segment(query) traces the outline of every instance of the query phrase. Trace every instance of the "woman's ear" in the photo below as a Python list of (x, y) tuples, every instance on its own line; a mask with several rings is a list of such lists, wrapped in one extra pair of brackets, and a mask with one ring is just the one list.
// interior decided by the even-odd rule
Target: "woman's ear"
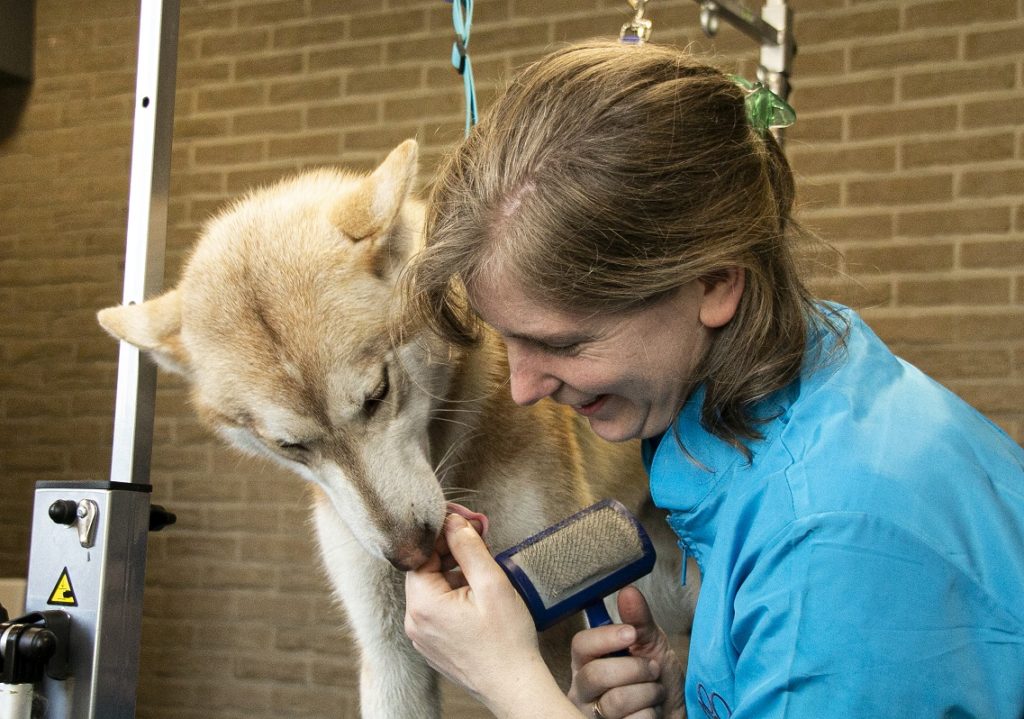
[(727, 324), (732, 319), (736, 312), (745, 287), (745, 271), (739, 267), (730, 267), (719, 273), (705, 277), (700, 280), (704, 290), (699, 313), (699, 319), (704, 326), (710, 328), (719, 328)]

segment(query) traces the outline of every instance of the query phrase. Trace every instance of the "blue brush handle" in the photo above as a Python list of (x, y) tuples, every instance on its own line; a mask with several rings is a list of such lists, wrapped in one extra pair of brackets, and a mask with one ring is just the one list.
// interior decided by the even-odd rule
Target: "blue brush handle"
[[(611, 624), (613, 623), (603, 601), (599, 600), (587, 606), (584, 610), (589, 628), (594, 628)], [(630, 656), (628, 650), (621, 650), (605, 655), (611, 657), (626, 657)]]
[(593, 628), (607, 625), (613, 623), (603, 601), (600, 599), (584, 608), (584, 610), (587, 619), (588, 627)]

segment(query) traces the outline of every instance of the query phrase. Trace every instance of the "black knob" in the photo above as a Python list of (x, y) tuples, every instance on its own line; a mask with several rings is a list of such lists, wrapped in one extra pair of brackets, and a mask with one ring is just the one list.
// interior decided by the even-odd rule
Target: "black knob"
[(150, 509), (150, 516), (149, 527), (150, 531), (159, 531), (166, 526), (176, 523), (176, 515), (160, 505), (152, 505)]
[(57, 636), (49, 629), (32, 627), (22, 636), (19, 642), (19, 648), (23, 651), (25, 656), (31, 659), (44, 662), (52, 657), (57, 652)]
[(48, 512), (50, 517), (55, 523), (67, 525), (73, 525), (77, 519), (77, 515), (78, 503), (73, 500), (56, 500), (49, 508)]

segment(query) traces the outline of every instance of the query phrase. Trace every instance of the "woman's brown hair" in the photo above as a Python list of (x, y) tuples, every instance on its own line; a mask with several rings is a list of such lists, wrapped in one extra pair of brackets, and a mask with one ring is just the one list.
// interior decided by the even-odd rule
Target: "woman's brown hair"
[(758, 401), (796, 378), (805, 353), (809, 317), (822, 315), (798, 275), (790, 245), (799, 230), (791, 219), (795, 180), (777, 141), (751, 128), (744, 110), (745, 91), (718, 70), (678, 50), (654, 45), (633, 46), (610, 42), (594, 42), (562, 48), (523, 69), (439, 171), (428, 203), (426, 247), (409, 268), (404, 287), (416, 316), (452, 343), (469, 344), (475, 339), (478, 320), (468, 306), (466, 291), (484, 273), (499, 271), (534, 300), (567, 312), (630, 312), (664, 298), (692, 280), (712, 281), (728, 268), (742, 268), (746, 284), (736, 316), (717, 333), (693, 380), (707, 387), (701, 420), (707, 430), (746, 451), (743, 440), (759, 437), (753, 407)]

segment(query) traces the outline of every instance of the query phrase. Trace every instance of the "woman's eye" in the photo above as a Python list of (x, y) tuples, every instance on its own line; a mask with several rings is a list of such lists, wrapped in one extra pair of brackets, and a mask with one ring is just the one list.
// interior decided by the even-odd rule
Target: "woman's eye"
[(386, 397), (390, 388), (387, 367), (385, 367), (380, 381), (373, 391), (365, 398), (363, 408), (368, 416), (372, 416)]
[(545, 350), (550, 354), (556, 356), (571, 356), (577, 354), (582, 346), (578, 343), (568, 345), (558, 346), (545, 345)]

